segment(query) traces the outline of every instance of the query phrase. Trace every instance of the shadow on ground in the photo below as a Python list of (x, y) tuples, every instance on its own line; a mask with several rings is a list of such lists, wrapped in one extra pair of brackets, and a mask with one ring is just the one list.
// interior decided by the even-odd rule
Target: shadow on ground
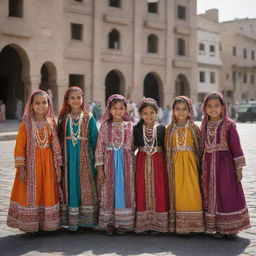
[(80, 255), (78, 254), (95, 255), (109, 254), (120, 255), (136, 255), (145, 253), (147, 254), (187, 256), (195, 256), (216, 256), (220, 255), (225, 256), (235, 256), (243, 253), (250, 243), (249, 239), (239, 237), (235, 240), (227, 240), (225, 239), (217, 240), (205, 235), (198, 235), (190, 237), (181, 237), (174, 235), (156, 235), (158, 236), (128, 234), (124, 236), (114, 236), (110, 237), (100, 232), (91, 231), (84, 233), (58, 232), (46, 232), (38, 236), (33, 236), (26, 234), (21, 234), (11, 235), (0, 238), (0, 255), (12, 255), (12, 256), (28, 254), (29, 255), (38, 255), (46, 253), (57, 255)]

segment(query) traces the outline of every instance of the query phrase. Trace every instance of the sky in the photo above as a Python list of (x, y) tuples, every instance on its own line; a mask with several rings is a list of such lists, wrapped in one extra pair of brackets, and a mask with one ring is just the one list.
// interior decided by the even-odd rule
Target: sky
[(219, 21), (223, 21), (232, 20), (236, 18), (256, 18), (256, 0), (197, 0), (197, 13), (200, 14), (205, 12), (206, 10), (215, 8), (219, 9)]

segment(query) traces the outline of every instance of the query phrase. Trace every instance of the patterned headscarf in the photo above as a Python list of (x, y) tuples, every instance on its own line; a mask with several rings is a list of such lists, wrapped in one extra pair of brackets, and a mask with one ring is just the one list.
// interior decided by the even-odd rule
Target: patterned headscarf
[(58, 120), (62, 120), (63, 118), (66, 114), (71, 112), (71, 109), (69, 103), (68, 105), (68, 100), (70, 93), (75, 91), (79, 92), (82, 96), (82, 104), (81, 108), (83, 112), (87, 112), (86, 107), (85, 101), (84, 94), (81, 88), (80, 88), (76, 86), (71, 86), (66, 92), (64, 96), (64, 100), (63, 103), (62, 108), (59, 115)]
[(152, 98), (143, 98), (140, 102), (138, 106), (139, 110), (140, 108), (143, 104), (153, 105), (151, 106), (154, 106), (158, 111), (158, 106), (156, 101)]
[[(110, 120), (111, 118), (110, 110), (111, 102), (116, 99), (118, 99), (122, 101), (127, 105), (128, 103), (127, 99), (123, 96), (119, 94), (114, 94), (112, 95), (108, 98), (106, 107), (105, 112), (102, 117), (101, 121), (101, 125), (102, 124)], [(131, 121), (130, 117), (127, 112), (126, 112), (124, 116), (123, 115), (123, 120), (126, 121)]]
[[(176, 103), (176, 101), (180, 99), (180, 100), (184, 100), (187, 104), (189, 109), (189, 114), (188, 118), (189, 120), (193, 120), (193, 115), (194, 115), (193, 111), (193, 107), (191, 99), (187, 98), (189, 97), (183, 96), (177, 96), (174, 100), (172, 109), (174, 110), (174, 107)], [(175, 121), (174, 111), (172, 111), (172, 121)]]
[(28, 178), (28, 187), (27, 185), (28, 193), (28, 202), (29, 206), (34, 206), (36, 202), (36, 190), (35, 192), (36, 184), (35, 172), (36, 164), (36, 158), (35, 154), (36, 146), (36, 142), (34, 137), (35, 131), (36, 133), (34, 125), (33, 127), (34, 112), (32, 108), (32, 101), (37, 94), (42, 95), (47, 98), (48, 102), (48, 111), (45, 117), (50, 128), (52, 137), (52, 141), (51, 145), (54, 157), (54, 164), (56, 168), (62, 164), (61, 150), (56, 130), (56, 124), (54, 118), (53, 106), (49, 99), (49, 95), (44, 91), (40, 90), (35, 90), (37, 91), (33, 92), (27, 102), (24, 112), (23, 119), (25, 126), (27, 135), (26, 156), (26, 166)]

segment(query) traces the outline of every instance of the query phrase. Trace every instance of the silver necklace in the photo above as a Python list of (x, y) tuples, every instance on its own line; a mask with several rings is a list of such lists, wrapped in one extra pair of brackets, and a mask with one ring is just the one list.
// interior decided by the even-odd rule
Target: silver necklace
[[(114, 151), (116, 151), (123, 147), (124, 141), (124, 126), (123, 122), (121, 123), (114, 123), (113, 121), (112, 126), (112, 136), (111, 147), (112, 147)], [(121, 130), (121, 140), (118, 146), (116, 146), (115, 142), (114, 144), (113, 138), (117, 138), (117, 136), (116, 132), (115, 127), (119, 127), (117, 128), (120, 132)]]
[(154, 154), (155, 152), (154, 148), (155, 144), (157, 147), (157, 124), (154, 124), (153, 128), (152, 129), (152, 134), (151, 138), (148, 138), (146, 135), (146, 129), (147, 129), (144, 123), (143, 128), (143, 135), (144, 145), (145, 149), (148, 154)]
[[(73, 147), (74, 146), (76, 146), (80, 138), (81, 131), (81, 127), (83, 116), (83, 112), (81, 112), (80, 115), (78, 122), (73, 123), (75, 122), (74, 121), (70, 113), (68, 116), (70, 128), (71, 138)], [(73, 128), (74, 126), (78, 126), (78, 128), (76, 132), (74, 132), (74, 128)]]

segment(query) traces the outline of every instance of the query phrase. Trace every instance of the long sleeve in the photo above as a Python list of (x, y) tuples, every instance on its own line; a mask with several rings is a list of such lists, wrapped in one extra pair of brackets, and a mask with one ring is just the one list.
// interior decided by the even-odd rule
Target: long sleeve
[(89, 121), (89, 143), (93, 152), (94, 155), (95, 153), (97, 143), (98, 135), (98, 130), (94, 116), (91, 116), (90, 120)]
[(14, 153), (15, 163), (15, 167), (23, 166), (25, 165), (26, 147), (27, 139), (27, 135), (25, 125), (23, 121), (21, 124), (17, 135), (15, 148)]
[(236, 127), (235, 123), (233, 123), (230, 128), (229, 131), (229, 145), (234, 161), (236, 170), (240, 170), (242, 167), (246, 165), (245, 160), (241, 146), (240, 141), (240, 140)]
[(107, 128), (106, 124), (103, 124), (100, 129), (99, 131), (97, 143), (95, 154), (95, 166), (99, 166), (104, 165), (104, 159), (106, 147), (105, 139), (106, 135)]

